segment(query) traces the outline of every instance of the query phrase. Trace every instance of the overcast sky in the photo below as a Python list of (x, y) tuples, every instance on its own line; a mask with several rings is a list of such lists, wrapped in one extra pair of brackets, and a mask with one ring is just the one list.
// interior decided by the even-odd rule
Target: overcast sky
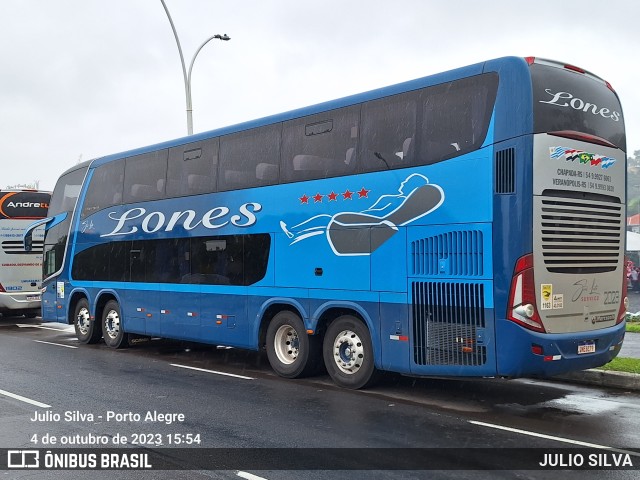
[[(196, 133), (502, 56), (536, 56), (565, 61), (591, 71), (610, 82), (621, 98), (626, 123), (628, 152), (640, 151), (640, 2), (633, 0), (542, 0), (526, 2), (506, 0), (475, 1), (465, 0), (165, 0), (176, 25), (187, 64), (201, 43), (215, 33), (228, 33), (231, 42), (212, 41), (197, 55), (192, 80), (194, 129)], [(160, 0), (0, 0), (0, 187), (39, 181), (41, 188), (52, 189), (58, 176), (77, 162), (186, 135), (185, 94), (179, 56), (170, 25)]]

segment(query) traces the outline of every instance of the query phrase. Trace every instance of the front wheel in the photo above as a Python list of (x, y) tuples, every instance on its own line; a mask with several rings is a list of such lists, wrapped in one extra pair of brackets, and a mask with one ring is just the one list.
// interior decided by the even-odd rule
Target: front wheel
[(320, 362), (320, 355), (321, 351), (319, 337), (307, 335), (304, 323), (298, 315), (290, 311), (281, 311), (270, 322), (267, 330), (266, 341), (267, 355), (272, 368), (278, 375), (287, 378), (296, 378), (306, 376), (315, 373)]
[(328, 328), (324, 338), (323, 349), (324, 362), (328, 372), (334, 382), (339, 386), (354, 389), (358, 389), (370, 386), (379, 378), (379, 372), (374, 366), (373, 350), (369, 331), (363, 323), (355, 317), (350, 315), (345, 315), (334, 320)]
[(113, 348), (123, 348), (128, 346), (129, 335), (124, 332), (119, 304), (114, 299), (107, 302), (103, 311), (102, 320), (102, 333), (106, 345)]
[(82, 344), (93, 344), (98, 342), (102, 336), (102, 331), (100, 327), (90, 315), (89, 304), (87, 299), (82, 298), (77, 302), (74, 312), (74, 326), (77, 338)]

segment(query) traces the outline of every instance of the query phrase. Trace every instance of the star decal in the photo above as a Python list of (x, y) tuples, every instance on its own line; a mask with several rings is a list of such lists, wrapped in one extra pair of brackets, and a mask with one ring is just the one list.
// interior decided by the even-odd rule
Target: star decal
[[(336, 193), (334, 189), (329, 193), (324, 194), (319, 192), (310, 196), (305, 193), (300, 197), (297, 197), (301, 204), (308, 205), (313, 202), (314, 203), (323, 203), (323, 199), (326, 197), (329, 202), (337, 202), (340, 200), (344, 201), (358, 199), (369, 198), (369, 194), (372, 190), (367, 189), (363, 186), (359, 191), (352, 191), (348, 189), (341, 193)], [(355, 197), (356, 193), (358, 197)]]

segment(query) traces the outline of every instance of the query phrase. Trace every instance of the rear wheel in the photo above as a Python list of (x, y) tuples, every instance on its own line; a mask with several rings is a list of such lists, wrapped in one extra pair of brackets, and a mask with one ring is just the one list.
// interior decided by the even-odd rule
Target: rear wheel
[(103, 311), (102, 320), (102, 333), (106, 345), (113, 348), (123, 348), (128, 346), (129, 335), (124, 332), (118, 301), (111, 300), (107, 302)]
[(310, 375), (316, 372), (320, 363), (321, 346), (319, 337), (308, 335), (302, 320), (298, 315), (290, 311), (281, 311), (271, 321), (267, 329), (266, 344), (267, 356), (274, 371), (279, 375), (286, 378), (296, 378)]
[(335, 319), (328, 328), (324, 338), (323, 353), (325, 365), (330, 376), (338, 386), (354, 389), (364, 388), (373, 384), (379, 377), (379, 372), (374, 366), (373, 349), (368, 328), (357, 317), (346, 315)]
[(76, 335), (79, 341), (84, 344), (91, 344), (96, 343), (102, 338), (102, 331), (100, 327), (90, 315), (89, 304), (87, 299), (82, 298), (77, 302), (74, 312), (74, 324)]

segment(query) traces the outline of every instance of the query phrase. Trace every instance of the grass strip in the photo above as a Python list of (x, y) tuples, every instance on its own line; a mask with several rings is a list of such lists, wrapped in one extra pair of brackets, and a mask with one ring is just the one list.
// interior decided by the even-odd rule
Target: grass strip
[(626, 326), (626, 330), (627, 332), (631, 332), (640, 333), (640, 323), (638, 322), (627, 322)]
[(632, 358), (621, 357), (617, 357), (611, 361), (598, 369), (610, 371), (618, 371), (630, 373), (640, 374), (640, 359)]

